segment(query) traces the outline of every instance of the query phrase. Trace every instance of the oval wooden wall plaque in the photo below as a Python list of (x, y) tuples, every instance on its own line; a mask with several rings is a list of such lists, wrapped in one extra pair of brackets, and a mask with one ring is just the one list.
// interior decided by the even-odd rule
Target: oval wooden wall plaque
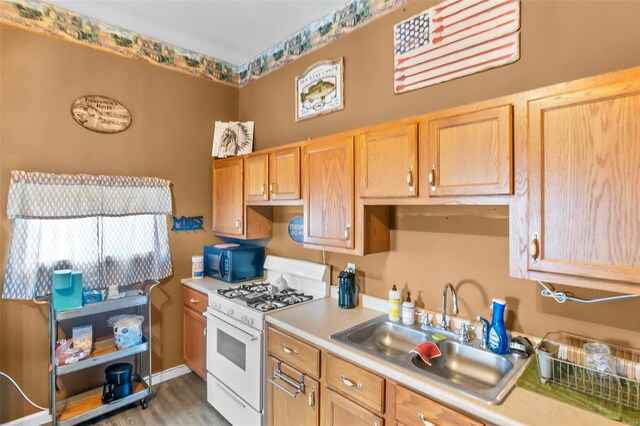
[(89, 95), (78, 98), (74, 101), (71, 108), (72, 115), (76, 122), (85, 128), (95, 132), (111, 134), (121, 132), (125, 130), (131, 125), (132, 119), (131, 115), (125, 106), (113, 99), (106, 97), (94, 95)]

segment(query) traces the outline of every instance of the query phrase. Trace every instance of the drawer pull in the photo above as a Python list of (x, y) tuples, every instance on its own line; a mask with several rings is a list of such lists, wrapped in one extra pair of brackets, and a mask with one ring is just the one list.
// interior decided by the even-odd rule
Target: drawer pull
[(308, 397), (308, 403), (310, 407), (314, 407), (315, 405), (315, 386), (312, 386), (312, 389)]
[(199, 299), (195, 299), (191, 298), (190, 301), (191, 303), (196, 304), (200, 302), (200, 300)]
[(362, 388), (362, 384), (354, 382), (350, 380), (343, 375), (340, 375), (340, 378), (345, 385), (349, 387), (361, 389)]
[(285, 345), (282, 345), (282, 348), (285, 353), (290, 354), (297, 355), (298, 353), (298, 351), (294, 349), (289, 348)]
[(425, 426), (435, 426), (434, 424), (425, 419), (422, 413), (418, 413), (418, 417), (423, 424)]

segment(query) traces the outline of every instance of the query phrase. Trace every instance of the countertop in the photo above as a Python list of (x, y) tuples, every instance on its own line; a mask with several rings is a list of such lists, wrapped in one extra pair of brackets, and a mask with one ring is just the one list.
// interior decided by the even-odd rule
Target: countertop
[(387, 377), (447, 405), (491, 423), (503, 425), (561, 425), (578, 424), (582, 426), (591, 425), (620, 425), (620, 423), (529, 391), (516, 386), (500, 405), (489, 405), (446, 387), (421, 375), (403, 370), (391, 364), (350, 348), (330, 339), (331, 335), (381, 315), (380, 311), (359, 306), (348, 310), (338, 308), (335, 298), (326, 298), (295, 307), (271, 313), (266, 316), (266, 321), (319, 347)]

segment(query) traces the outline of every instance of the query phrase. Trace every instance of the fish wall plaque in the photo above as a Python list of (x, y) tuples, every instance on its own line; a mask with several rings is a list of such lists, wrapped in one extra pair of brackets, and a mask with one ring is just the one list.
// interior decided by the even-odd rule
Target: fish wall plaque
[(340, 110), (344, 108), (343, 85), (343, 57), (332, 61), (322, 61), (312, 65), (301, 75), (296, 78), (296, 115), (295, 120), (297, 121)]
[(106, 97), (94, 95), (87, 95), (79, 98), (74, 101), (71, 108), (71, 112), (75, 121), (83, 127), (89, 130), (101, 133), (111, 134), (121, 132), (127, 129), (132, 123), (132, 117), (127, 108), (116, 100)]

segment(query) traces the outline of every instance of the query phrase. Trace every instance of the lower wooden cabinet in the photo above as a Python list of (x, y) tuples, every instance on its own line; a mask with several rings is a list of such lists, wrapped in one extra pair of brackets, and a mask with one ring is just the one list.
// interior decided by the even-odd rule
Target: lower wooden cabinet
[(475, 426), (479, 426), (483, 424), (456, 411), (401, 386), (396, 386), (396, 400), (395, 404), (396, 418), (400, 424), (408, 426), (420, 426), (431, 425), (435, 426), (444, 425)]
[[(267, 390), (266, 417), (269, 426), (314, 426), (320, 424), (324, 426), (382, 426), (386, 425), (413, 426), (441, 426), (445, 425), (480, 426), (484, 424), (418, 393), (401, 386), (389, 379), (320, 349), (296, 337), (269, 326), (267, 332), (268, 357), (266, 370)], [(295, 368), (287, 361), (282, 360), (283, 347), (299, 355), (305, 352), (317, 354), (312, 357), (304, 356), (300, 359), (293, 357), (286, 359), (306, 368)], [(304, 387), (298, 392), (294, 385), (302, 383)], [(322, 368), (317, 368), (315, 362), (318, 357)]]
[(384, 426), (384, 419), (343, 396), (330, 388), (324, 388), (322, 397), (328, 399), (322, 414), (322, 422), (323, 426), (340, 426), (344, 425), (353, 426)]
[(206, 330), (207, 322), (202, 309), (206, 310), (207, 301), (208, 299), (207, 295), (189, 288), (183, 287), (184, 304), (183, 311), (183, 357), (187, 366), (204, 380), (206, 380)]
[[(271, 426), (290, 425), (310, 426), (319, 425), (320, 421), (320, 386), (319, 382), (279, 360), (271, 356), (268, 358), (267, 373), (267, 405), (266, 410), (267, 424)], [(301, 390), (296, 389), (291, 383), (304, 384)]]

